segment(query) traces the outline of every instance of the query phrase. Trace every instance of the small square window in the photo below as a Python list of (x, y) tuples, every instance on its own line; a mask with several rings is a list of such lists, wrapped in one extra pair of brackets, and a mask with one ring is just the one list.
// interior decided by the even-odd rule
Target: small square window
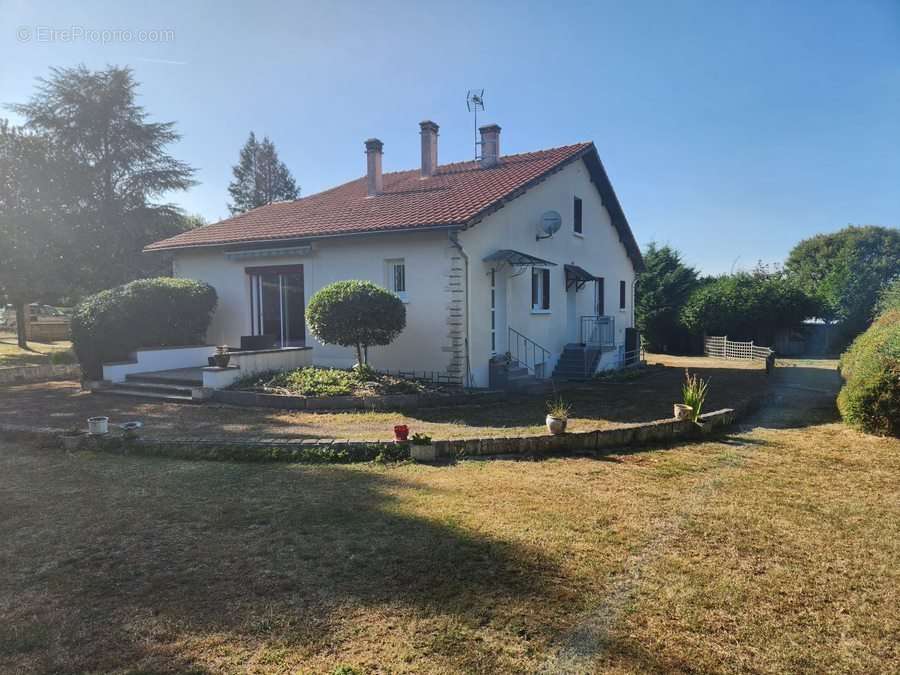
[(583, 234), (583, 208), (582, 201), (579, 197), (574, 197), (573, 218), (574, 228), (574, 232), (578, 234)]
[(407, 289), (404, 259), (386, 260), (386, 272), (388, 289), (390, 290), (403, 300), (407, 301)]

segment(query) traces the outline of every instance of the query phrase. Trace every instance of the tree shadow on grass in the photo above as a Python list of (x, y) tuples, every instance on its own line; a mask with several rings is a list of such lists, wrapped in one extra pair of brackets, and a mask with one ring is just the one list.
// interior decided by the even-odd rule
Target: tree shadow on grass
[[(16, 460), (8, 491), (0, 497), (0, 510), (17, 515), (0, 523), (0, 558), (7, 570), (0, 582), (0, 612), (4, 625), (47, 635), (23, 652), (0, 653), (0, 668), (32, 663), (41, 671), (184, 670), (194, 667), (194, 654), (228, 645), (252, 652), (260, 645), (280, 645), (294, 654), (341, 653), (339, 632), (357, 611), (375, 610), (433, 623), (441, 635), (417, 635), (426, 651), (459, 670), (503, 670), (495, 650), (475, 639), (462, 644), (447, 637), (446, 618), (451, 616), (459, 635), (490, 625), (503, 632), (508, 604), (535, 606), (576, 601), (543, 582), (561, 574), (539, 551), (473, 533), (448, 520), (426, 517), (406, 504), (429, 496), (394, 471), (341, 467), (299, 467), (80, 456), (67, 461), (46, 455), (44, 461)], [(548, 632), (538, 611), (515, 618), (529, 635)]]

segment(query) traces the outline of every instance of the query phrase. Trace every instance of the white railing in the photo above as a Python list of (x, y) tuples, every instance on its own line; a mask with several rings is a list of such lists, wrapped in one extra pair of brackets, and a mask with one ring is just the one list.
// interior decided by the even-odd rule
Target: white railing
[(733, 341), (728, 340), (727, 336), (707, 336), (704, 340), (704, 352), (705, 356), (729, 359), (760, 360), (767, 360), (774, 352), (771, 348), (758, 346), (752, 341), (747, 342)]
[(587, 346), (600, 347), (608, 347), (615, 346), (615, 324), (614, 317), (610, 316), (582, 316), (580, 319), (580, 328), (581, 342)]

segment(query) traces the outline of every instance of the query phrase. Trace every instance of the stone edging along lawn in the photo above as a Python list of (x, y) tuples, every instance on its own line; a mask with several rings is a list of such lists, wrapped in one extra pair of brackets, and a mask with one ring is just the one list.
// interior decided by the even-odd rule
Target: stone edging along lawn
[(0, 384), (17, 384), (44, 381), (54, 379), (64, 379), (81, 377), (81, 367), (77, 364), (47, 364), (6, 367), (0, 368)]
[[(199, 460), (315, 462), (345, 463), (380, 459), (395, 460), (409, 457), (406, 446), (383, 441), (355, 441), (336, 439), (251, 438), (239, 439), (158, 438), (146, 437), (130, 439), (111, 434), (102, 438), (85, 437), (81, 448)], [(450, 459), (475, 456), (586, 453), (605, 453), (617, 448), (646, 444), (661, 444), (702, 435), (694, 422), (663, 419), (650, 422), (584, 432), (569, 433), (558, 436), (544, 435), (518, 437), (433, 441), (440, 459)], [(766, 396), (762, 395), (743, 403), (738, 410), (727, 408), (700, 415), (709, 433), (720, 431), (760, 405)], [(0, 424), (0, 433), (58, 445), (63, 429)]]

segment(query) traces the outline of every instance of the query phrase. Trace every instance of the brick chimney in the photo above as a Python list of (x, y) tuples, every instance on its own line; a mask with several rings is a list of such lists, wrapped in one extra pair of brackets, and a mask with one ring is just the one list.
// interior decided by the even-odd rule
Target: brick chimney
[(482, 168), (487, 168), (495, 166), (498, 163), (500, 155), (500, 126), (494, 124), (482, 126), (479, 129), (481, 136), (481, 164)]
[(383, 142), (376, 138), (372, 138), (365, 141), (367, 160), (367, 193), (370, 198), (383, 192), (382, 161)]
[(435, 122), (428, 120), (420, 122), (421, 146), (421, 178), (425, 178), (433, 176), (436, 172), (438, 163), (438, 135), (439, 127)]

